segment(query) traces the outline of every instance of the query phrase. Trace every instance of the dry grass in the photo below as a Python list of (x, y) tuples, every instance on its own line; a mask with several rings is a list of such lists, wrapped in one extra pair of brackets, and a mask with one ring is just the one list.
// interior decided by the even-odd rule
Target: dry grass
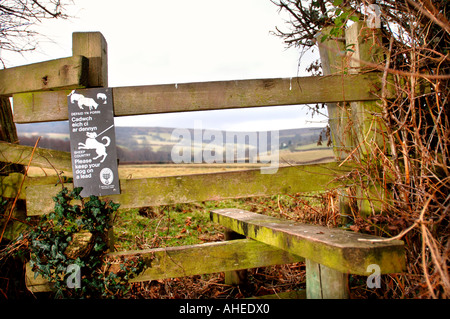
[(224, 274), (222, 273), (167, 279), (133, 284), (133, 287), (130, 293), (130, 297), (134, 298), (157, 299), (231, 299), (261, 297), (270, 295), (273, 298), (283, 298), (285, 292), (298, 292), (305, 288), (305, 274), (304, 263), (296, 263), (296, 264), (273, 266), (264, 268), (258, 268), (249, 270), (247, 276), (248, 281), (245, 285), (233, 286), (224, 283)]
[(331, 148), (328, 149), (306, 150), (302, 151), (293, 151), (295, 152), (287, 151), (280, 151), (280, 162), (282, 165), (287, 163), (294, 164), (298, 164), (319, 163), (326, 162), (335, 159), (333, 151)]
[[(387, 24), (383, 34), (383, 41), (376, 42), (371, 49), (381, 48), (383, 54), (379, 63), (363, 62), (365, 71), (382, 71), (382, 84), (377, 105), (366, 109), (357, 116), (366, 118), (366, 130), (357, 130), (360, 124), (346, 104), (340, 104), (342, 116), (350, 116), (344, 130), (352, 139), (352, 145), (345, 144), (347, 152), (345, 160), (353, 162), (356, 167), (343, 184), (347, 186), (347, 197), (354, 230), (390, 237), (402, 238), (406, 245), (407, 271), (401, 276), (390, 276), (386, 278), (389, 290), (388, 296), (400, 298), (450, 298), (450, 277), (448, 267), (450, 260), (450, 146), (450, 114), (448, 106), (450, 71), (450, 61), (448, 51), (450, 23), (439, 18), (439, 11), (448, 13), (448, 2), (442, 1), (432, 2), (424, 1), (426, 9), (411, 2), (385, 1), (380, 5), (382, 14)], [(387, 89), (389, 84), (394, 90), (394, 98), (388, 98)], [(396, 23), (399, 31), (394, 32), (390, 29)], [(351, 52), (344, 64), (344, 68), (352, 57)]]
[[(242, 163), (221, 163), (219, 164), (125, 164), (119, 165), (119, 178), (124, 179), (169, 176), (179, 175), (196, 174), (219, 172), (253, 169), (258, 169), (264, 164)], [(312, 163), (316, 163), (328, 161), (334, 157), (331, 149), (320, 149), (316, 150), (297, 151), (293, 152), (286, 150), (280, 151), (280, 165)], [(43, 176), (56, 176), (55, 170), (51, 169), (35, 167), (30, 167), (28, 175), (32, 177)], [(65, 176), (72, 177), (72, 172), (63, 172)]]
[[(307, 1), (284, 0), (272, 2), (291, 16), (285, 31), (278, 29), (276, 34), (283, 38), (287, 46), (298, 47), (303, 53), (328, 36), (328, 48), (344, 41), (345, 28), (351, 21), (344, 19), (344, 14), (351, 19), (368, 22), (375, 17), (365, 10), (375, 4), (381, 24), (373, 29), (363, 28), (358, 37), (366, 35), (360, 48), (353, 47), (354, 42), (346, 43), (345, 48), (335, 49), (330, 56), (343, 60), (336, 64), (329, 63), (336, 69), (330, 71), (346, 74), (352, 71), (361, 72), (380, 72), (381, 80), (377, 95), (379, 99), (376, 104), (366, 103), (367, 108), (361, 109), (347, 103), (341, 103), (334, 118), (340, 135), (333, 140), (335, 147), (344, 146), (346, 153), (342, 158), (355, 164), (355, 169), (342, 183), (343, 197), (348, 203), (348, 211), (353, 230), (400, 238), (405, 241), (407, 256), (407, 270), (403, 276), (391, 276), (385, 280), (391, 296), (410, 298), (450, 298), (450, 277), (448, 268), (450, 261), (450, 113), (449, 102), (450, 60), (449, 56), (450, 30), (450, 2), (446, 0), (417, 0), (397, 1), (393, 0)], [(320, 73), (320, 61), (310, 66), (307, 70)], [(350, 61), (360, 64), (361, 68), (352, 70)], [(332, 31), (329, 35), (324, 30), (325, 26)], [(318, 41), (318, 32), (322, 32), (322, 38)], [(365, 130), (358, 130), (362, 123)]]

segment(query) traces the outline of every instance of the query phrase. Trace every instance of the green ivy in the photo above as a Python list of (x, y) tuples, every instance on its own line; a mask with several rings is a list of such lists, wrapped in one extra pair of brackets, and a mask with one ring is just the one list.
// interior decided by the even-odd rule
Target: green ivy
[(342, 37), (344, 35), (344, 31), (348, 21), (350, 20), (354, 22), (359, 21), (359, 17), (353, 12), (355, 11), (343, 6), (343, 0), (336, 0), (331, 4), (335, 7), (329, 11), (334, 12), (333, 23), (334, 24), (330, 30), (328, 34), (323, 34), (319, 41), (323, 42), (330, 38)]
[[(96, 196), (84, 198), (80, 197), (81, 187), (69, 192), (67, 188), (63, 188), (53, 199), (55, 203), (54, 211), (42, 217), (38, 224), (33, 228), (29, 236), (30, 241), (31, 265), (36, 277), (39, 273), (53, 285), (56, 298), (110, 298), (123, 297), (129, 290), (128, 280), (141, 271), (144, 263), (139, 260), (123, 260), (119, 271), (113, 272), (108, 270), (111, 263), (105, 263), (105, 256), (108, 249), (107, 235), (111, 222), (111, 217), (118, 209), (120, 204), (101, 200)], [(94, 239), (89, 254), (75, 259), (68, 258), (64, 253), (71, 242), (74, 234), (82, 231), (91, 233)], [(70, 288), (67, 283), (68, 279), (74, 274), (67, 272), (69, 265), (78, 265), (80, 269), (80, 287)], [(81, 204), (72, 205), (73, 200), (78, 200)]]

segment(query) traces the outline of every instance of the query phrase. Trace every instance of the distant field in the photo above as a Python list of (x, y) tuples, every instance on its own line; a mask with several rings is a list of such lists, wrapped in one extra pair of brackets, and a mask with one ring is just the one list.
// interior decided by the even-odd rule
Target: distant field
[[(165, 176), (182, 175), (207, 173), (253, 169), (260, 168), (264, 164), (240, 163), (223, 163), (221, 164), (124, 164), (119, 166), (119, 177), (123, 179), (140, 178)], [(292, 152), (288, 150), (284, 150), (280, 151), (280, 166), (296, 164), (302, 164), (326, 162), (333, 160), (333, 153), (331, 149), (318, 149), (316, 150), (300, 151)], [(29, 176), (37, 176), (54, 175), (57, 173), (52, 169), (43, 169), (36, 167), (30, 167), (29, 172)], [(63, 172), (65, 176), (72, 177), (71, 172)]]
[(332, 149), (309, 149), (311, 150), (297, 151), (293, 152), (286, 150), (280, 151), (280, 164), (287, 162), (291, 164), (304, 164), (316, 162), (323, 162), (333, 160), (334, 156)]
[(317, 145), (317, 143), (309, 143), (311, 144), (300, 145), (299, 147), (299, 145), (295, 147), (295, 151), (300, 151), (317, 150), (323, 150), (323, 151), (327, 150), (331, 150), (331, 148), (321, 145)]

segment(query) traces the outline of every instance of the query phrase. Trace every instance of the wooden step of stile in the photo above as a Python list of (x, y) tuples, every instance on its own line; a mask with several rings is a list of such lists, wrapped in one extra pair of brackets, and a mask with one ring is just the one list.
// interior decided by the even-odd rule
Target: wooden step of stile
[(269, 245), (285, 250), (292, 254), (306, 258), (307, 274), (307, 292), (308, 298), (348, 298), (348, 284), (347, 280), (348, 274), (355, 274), (368, 276), (372, 274), (372, 266), (376, 265), (382, 274), (403, 272), (405, 268), (405, 254), (403, 241), (390, 239), (333, 228), (299, 223), (237, 209), (219, 209), (210, 212), (211, 220), (220, 224), (233, 231)]

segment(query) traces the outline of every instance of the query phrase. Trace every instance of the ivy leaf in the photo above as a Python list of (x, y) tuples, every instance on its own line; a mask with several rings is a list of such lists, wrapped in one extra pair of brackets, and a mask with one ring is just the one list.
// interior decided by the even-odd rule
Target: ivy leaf
[(104, 243), (97, 243), (94, 245), (94, 249), (95, 251), (99, 251), (104, 250), (102, 249), (106, 246), (105, 245)]
[(83, 187), (77, 187), (73, 189), (70, 195), (75, 199), (80, 200), (82, 199), (80, 195), (81, 191), (82, 191)]
[(32, 245), (35, 247), (37, 247), (44, 251), (46, 251), (50, 250), (50, 245), (48, 244), (42, 243), (42, 242), (37, 240), (33, 240)]
[(66, 268), (63, 264), (59, 264), (56, 269), (56, 271), (61, 273), (66, 271)]
[(100, 212), (100, 209), (96, 207), (94, 208), (92, 208), (92, 213), (96, 218), (97, 216)]
[(57, 252), (57, 244), (56, 246), (55, 244), (51, 246), (51, 254), (53, 258), (56, 258)]
[(56, 256), (57, 259), (65, 260), (66, 258), (64, 254), (61, 254), (61, 252), (58, 252)]

